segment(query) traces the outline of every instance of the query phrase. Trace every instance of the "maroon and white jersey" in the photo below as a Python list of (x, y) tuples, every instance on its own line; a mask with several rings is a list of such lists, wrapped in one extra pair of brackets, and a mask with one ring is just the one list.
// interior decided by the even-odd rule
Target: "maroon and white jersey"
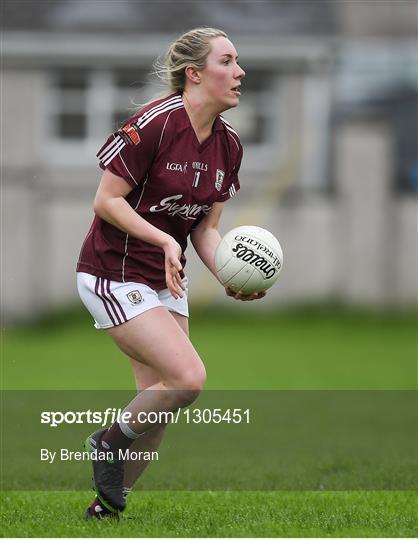
[[(184, 267), (186, 260), (184, 256), (188, 235), (209, 211), (215, 202), (223, 202), (234, 196), (240, 187), (238, 177), (242, 156), (242, 147), (238, 136), (227, 121), (220, 116), (215, 119), (211, 136), (200, 144), (192, 127), (180, 93), (176, 93), (147, 105), (125, 123), (120, 130), (110, 136), (97, 155), (101, 169), (109, 169), (112, 173), (125, 179), (133, 189), (125, 199), (140, 216), (159, 229), (173, 236), (180, 245), (183, 253), (181, 261)], [(144, 283), (157, 290), (166, 289), (163, 249), (132, 237), (107, 222), (96, 216), (89, 231), (82, 248), (77, 270), (119, 282), (131, 281)]]

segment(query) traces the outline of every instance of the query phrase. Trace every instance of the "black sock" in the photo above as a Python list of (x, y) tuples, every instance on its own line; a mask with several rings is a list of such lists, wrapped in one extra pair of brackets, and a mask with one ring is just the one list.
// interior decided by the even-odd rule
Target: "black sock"
[(109, 450), (113, 452), (121, 450), (123, 451), (128, 449), (135, 440), (129, 437), (123, 433), (117, 421), (110, 426), (107, 432), (105, 432), (101, 439), (100, 444), (105, 450)]

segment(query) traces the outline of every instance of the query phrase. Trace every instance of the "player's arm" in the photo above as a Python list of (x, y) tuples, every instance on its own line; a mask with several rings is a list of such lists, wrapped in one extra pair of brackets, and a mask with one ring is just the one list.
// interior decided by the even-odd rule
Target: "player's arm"
[(220, 220), (224, 206), (224, 202), (215, 202), (208, 213), (191, 233), (191, 241), (198, 255), (207, 268), (211, 271), (214, 276), (218, 279), (215, 268), (215, 251), (221, 239), (218, 229)]
[(126, 200), (126, 196), (132, 191), (132, 187), (122, 178), (106, 169), (100, 182), (94, 201), (94, 210), (96, 215), (121, 230), (136, 238), (157, 246), (164, 250), (165, 256), (167, 286), (174, 297), (181, 296), (181, 289), (185, 288), (179, 274), (182, 269), (180, 261), (181, 248), (174, 238), (152, 225), (136, 213)]

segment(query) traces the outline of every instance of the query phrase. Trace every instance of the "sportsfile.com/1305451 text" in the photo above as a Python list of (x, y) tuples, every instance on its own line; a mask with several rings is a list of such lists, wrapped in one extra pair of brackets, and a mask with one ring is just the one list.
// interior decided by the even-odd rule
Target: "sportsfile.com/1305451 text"
[(236, 408), (195, 408), (179, 409), (176, 411), (141, 411), (133, 418), (131, 412), (123, 412), (122, 409), (108, 408), (103, 411), (94, 411), (90, 410), (82, 411), (41, 411), (41, 424), (45, 424), (51, 427), (56, 427), (63, 424), (67, 425), (76, 424), (97, 424), (103, 426), (117, 421), (145, 424), (179, 423), (183, 421), (187, 424), (219, 424), (221, 423), (232, 424), (250, 423), (250, 409)]

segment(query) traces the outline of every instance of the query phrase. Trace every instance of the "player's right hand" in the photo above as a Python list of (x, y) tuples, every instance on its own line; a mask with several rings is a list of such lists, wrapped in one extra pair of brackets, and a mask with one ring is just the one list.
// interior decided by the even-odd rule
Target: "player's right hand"
[(237, 300), (248, 301), (250, 301), (263, 298), (266, 296), (266, 291), (259, 292), (255, 292), (248, 295), (244, 295), (241, 291), (235, 291), (229, 288), (230, 287), (225, 287), (225, 291), (227, 295), (228, 296), (232, 297)]
[(163, 247), (165, 255), (165, 272), (167, 288), (169, 289), (173, 297), (176, 299), (183, 297), (182, 291), (185, 290), (185, 285), (182, 281), (180, 274), (182, 267), (180, 260), (182, 251), (180, 245), (171, 236)]

